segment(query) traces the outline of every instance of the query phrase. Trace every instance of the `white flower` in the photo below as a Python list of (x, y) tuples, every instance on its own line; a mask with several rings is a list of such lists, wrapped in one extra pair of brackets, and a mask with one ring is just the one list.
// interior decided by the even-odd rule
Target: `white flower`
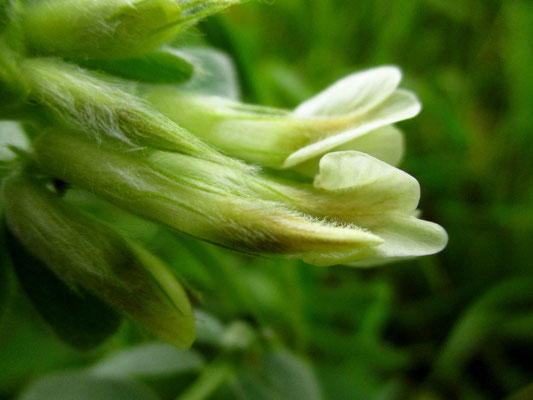
[(365, 265), (435, 253), (445, 246), (447, 239), (445, 231), (438, 225), (417, 219), (414, 215), (420, 195), (418, 182), (408, 174), (366, 154), (354, 151), (328, 153), (320, 161), (320, 172), (313, 183), (299, 183), (236, 167), (232, 164), (224, 165), (182, 154), (151, 150), (128, 152), (108, 138), (99, 145), (88, 138), (75, 133), (50, 132), (40, 137), (36, 145), (36, 159), (42, 169), (53, 176), (90, 191), (129, 211), (205, 240), (241, 251), (260, 254), (275, 254), (300, 258), (315, 265), (331, 265), (341, 263)]
[(312, 175), (317, 171), (319, 158), (328, 152), (338, 150), (357, 150), (367, 153), (394, 165), (398, 163), (403, 153), (403, 134), (391, 124), (416, 116), (422, 107), (414, 94), (398, 88), (402, 74), (396, 67), (385, 66), (354, 74), (342, 79), (311, 99), (303, 103), (291, 112), (272, 108), (248, 105), (226, 98), (192, 93), (171, 88), (152, 87), (145, 95), (158, 109), (176, 122), (225, 152), (249, 162), (276, 168), (295, 168)]

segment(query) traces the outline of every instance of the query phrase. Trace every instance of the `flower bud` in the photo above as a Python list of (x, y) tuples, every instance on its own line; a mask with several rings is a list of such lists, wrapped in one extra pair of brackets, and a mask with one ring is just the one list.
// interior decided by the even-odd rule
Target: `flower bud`
[(59, 198), (31, 178), (17, 174), (4, 181), (2, 196), (8, 228), (28, 250), (73, 290), (80, 288), (93, 294), (120, 311), (127, 314), (164, 339), (180, 347), (189, 347), (194, 338), (194, 318), (185, 292), (165, 265), (154, 256), (93, 218), (70, 207)]
[(23, 11), (23, 26), (28, 47), (35, 53), (71, 57), (122, 58), (138, 56), (150, 52), (199, 19), (237, 2), (232, 0), (183, 1), (173, 0), (85, 0), (79, 1), (63, 0), (31, 1)]

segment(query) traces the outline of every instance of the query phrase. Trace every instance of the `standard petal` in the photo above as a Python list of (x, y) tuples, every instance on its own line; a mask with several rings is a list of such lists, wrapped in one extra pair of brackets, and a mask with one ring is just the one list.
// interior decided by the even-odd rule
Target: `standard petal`
[(338, 81), (314, 97), (306, 101), (300, 105), (294, 110), (294, 114), (300, 117), (305, 117), (324, 116), (333, 117), (345, 115), (362, 114), (368, 111), (382, 102), (386, 99), (395, 91), (399, 84), (402, 76), (401, 72), (397, 67), (391, 66), (384, 66), (353, 74)]
[(299, 164), (312, 158), (325, 153), (352, 140), (378, 128), (392, 124), (396, 122), (414, 117), (421, 111), (421, 104), (415, 95), (407, 91), (401, 90), (397, 90), (384, 102), (364, 116), (356, 123), (346, 130), (304, 147), (291, 154), (284, 162), (283, 168), (289, 168)]

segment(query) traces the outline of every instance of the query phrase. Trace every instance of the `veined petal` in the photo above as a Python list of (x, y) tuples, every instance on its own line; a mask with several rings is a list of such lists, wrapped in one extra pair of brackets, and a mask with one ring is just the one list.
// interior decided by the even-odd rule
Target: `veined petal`
[(331, 135), (321, 140), (304, 147), (291, 154), (284, 162), (283, 168), (289, 168), (329, 151), (369, 132), (387, 125), (416, 116), (421, 111), (421, 105), (416, 96), (407, 91), (401, 90), (397, 90), (380, 105), (361, 118), (359, 122), (343, 132)]
[(324, 116), (333, 117), (347, 115), (359, 115), (365, 113), (385, 100), (395, 91), (401, 80), (402, 76), (401, 72), (397, 67), (391, 66), (384, 66), (353, 74), (338, 81), (314, 97), (306, 101), (300, 105), (294, 110), (294, 114), (300, 117), (307, 117)]

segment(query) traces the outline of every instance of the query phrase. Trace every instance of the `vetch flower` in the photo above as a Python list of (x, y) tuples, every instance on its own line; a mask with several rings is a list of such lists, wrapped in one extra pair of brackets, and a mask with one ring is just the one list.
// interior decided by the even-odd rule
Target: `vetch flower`
[(391, 124), (416, 116), (421, 108), (419, 101), (412, 93), (397, 88), (401, 79), (401, 72), (395, 67), (385, 66), (354, 74), (342, 79), (316, 96), (305, 102), (292, 111), (244, 104), (225, 98), (192, 93), (169, 87), (150, 87), (144, 94), (156, 108), (179, 124), (225, 152), (249, 162), (276, 168), (297, 168), (313, 176), (316, 171), (320, 157), (330, 151), (339, 150), (358, 150), (372, 155), (392, 164), (398, 163), (403, 153), (403, 140), (401, 132)]
[[(393, 124), (416, 115), (421, 106), (414, 94), (398, 88), (402, 75), (396, 66), (380, 67), (348, 76), (291, 111), (239, 103), (236, 74), (227, 55), (204, 48), (173, 48), (170, 39), (202, 18), (242, 0), (29, 0), (3, 2), (0, 45), (0, 117), (20, 123), (29, 140), (27, 149), (12, 149), (16, 157), (3, 163), (1, 199), (5, 215), (6, 240), (19, 282), (39, 311), (60, 337), (72, 344), (87, 348), (96, 346), (114, 332), (122, 320), (116, 310), (133, 318), (164, 339), (180, 347), (188, 347), (194, 338), (194, 320), (186, 293), (166, 266), (152, 254), (97, 219), (73, 208), (62, 194), (75, 185), (124, 210), (208, 242), (246, 253), (300, 258), (315, 265), (345, 264), (363, 266), (436, 253), (446, 245), (447, 233), (438, 225), (418, 218), (419, 185), (416, 179), (395, 167), (403, 155), (403, 135)], [(90, 323), (95, 315), (103, 316), (96, 324)]]
[(132, 212), (202, 239), (241, 251), (263, 254), (279, 254), (301, 258), (313, 264), (328, 265), (343, 263), (361, 265), (434, 253), (443, 249), (447, 239), (445, 231), (436, 224), (419, 220), (413, 216), (419, 199), (419, 187), (416, 180), (404, 172), (366, 154), (353, 151), (331, 153), (323, 157), (314, 185), (275, 178), (250, 170), (245, 170), (181, 154), (146, 149), (134, 152), (124, 152), (120, 144), (107, 139), (100, 146), (88, 138), (72, 132), (51, 132), (42, 136), (36, 143), (36, 158), (40, 167), (50, 175), (91, 191)]

